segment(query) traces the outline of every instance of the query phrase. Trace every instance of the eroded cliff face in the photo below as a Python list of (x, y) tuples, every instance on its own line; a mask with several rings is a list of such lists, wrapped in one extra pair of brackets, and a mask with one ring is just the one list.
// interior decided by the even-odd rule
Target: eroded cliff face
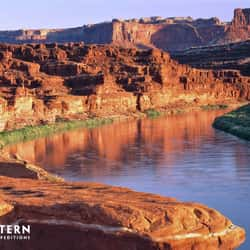
[(144, 50), (132, 49), (106, 45), (92, 46), (85, 46), (81, 43), (60, 45), (55, 44), (23, 45), (0, 45), (0, 61), (0, 107), (1, 117), (0, 126), (2, 130), (55, 121), (62, 119), (83, 119), (87, 117), (100, 116), (128, 115), (149, 109), (164, 109), (175, 107), (210, 104), (236, 101), (240, 99), (250, 99), (250, 79), (241, 75), (239, 71), (233, 70), (216, 71), (195, 69), (178, 63), (172, 60), (168, 54), (156, 49)]
[(200, 19), (195, 20), (190, 17), (184, 18), (164, 18), (158, 17), (124, 20), (115, 19), (111, 22), (107, 22), (91, 25), (85, 25), (81, 27), (65, 29), (20, 30), (14, 31), (0, 31), (0, 42), (15, 43), (27, 43), (34, 42), (41, 43), (48, 42), (46, 43), (56, 42), (60, 43), (69, 42), (83, 42), (87, 44), (111, 44), (121, 45), (127, 47), (152, 48), (159, 48), (168, 51), (176, 51), (186, 49), (191, 47), (232, 42), (241, 40), (245, 40), (250, 37), (250, 9), (235, 9), (233, 21), (229, 23), (221, 22), (218, 18)]
[(217, 18), (192, 20), (191, 18), (172, 18), (168, 19), (161, 19), (157, 21), (153, 21), (152, 19), (133, 20), (127, 21), (113, 21), (113, 43), (128, 46), (135, 46), (145, 48), (159, 48), (168, 51), (180, 50), (194, 46), (198, 46), (210, 43), (218, 37), (222, 36), (226, 28)]
[(136, 19), (124, 21), (120, 20), (113, 20), (113, 26), (112, 43), (119, 44), (125, 46), (135, 46), (144, 48), (147, 47), (159, 48), (169, 52), (180, 51), (191, 47), (204, 46), (208, 46), (214, 44), (221, 44), (238, 41), (242, 41), (250, 38), (250, 9), (236, 9), (234, 12), (234, 16), (232, 22), (226, 23), (221, 21), (217, 18), (214, 17), (209, 19), (197, 19), (195, 20), (189, 17), (185, 18), (163, 18), (159, 17)]

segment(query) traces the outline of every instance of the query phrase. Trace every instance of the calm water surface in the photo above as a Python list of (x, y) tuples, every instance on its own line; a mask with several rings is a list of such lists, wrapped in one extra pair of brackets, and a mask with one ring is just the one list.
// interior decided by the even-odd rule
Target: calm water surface
[[(250, 235), (250, 143), (220, 131), (214, 130), (211, 126), (213, 119), (223, 112), (207, 112), (194, 113), (160, 118), (152, 120), (147, 119), (143, 120), (113, 124), (90, 130), (83, 129), (8, 147), (12, 153), (17, 153), (24, 158), (41, 165), (47, 170), (72, 181), (91, 181), (129, 187), (139, 191), (151, 192), (174, 197), (184, 201), (193, 201), (200, 202), (217, 209), (232, 219), (234, 223), (243, 226)], [(240, 249), (250, 250), (250, 236), (247, 241)]]

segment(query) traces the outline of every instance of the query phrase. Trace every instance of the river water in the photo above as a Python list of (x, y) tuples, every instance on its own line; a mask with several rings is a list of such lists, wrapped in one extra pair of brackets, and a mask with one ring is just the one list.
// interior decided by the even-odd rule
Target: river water
[[(105, 183), (113, 185), (129, 187), (138, 191), (155, 193), (167, 196), (171, 196), (184, 201), (194, 201), (203, 203), (218, 210), (230, 218), (235, 224), (243, 226), (250, 235), (250, 143), (220, 131), (213, 129), (211, 125), (215, 117), (223, 113), (223, 111), (204, 111), (186, 114), (135, 121), (116, 123), (93, 129), (81, 129), (11, 146), (7, 149), (13, 153), (17, 153), (25, 159), (42, 166), (47, 170), (71, 181), (87, 181)], [(247, 237), (246, 243), (239, 249), (250, 250), (250, 237)]]

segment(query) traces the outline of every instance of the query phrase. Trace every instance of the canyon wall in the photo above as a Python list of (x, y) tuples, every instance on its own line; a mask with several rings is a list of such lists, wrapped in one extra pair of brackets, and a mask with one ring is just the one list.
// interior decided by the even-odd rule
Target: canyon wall
[(88, 117), (129, 116), (151, 109), (164, 109), (220, 103), (226, 103), (250, 99), (250, 77), (242, 76), (238, 70), (203, 70), (195, 69), (185, 65), (181, 65), (170, 58), (169, 54), (156, 49), (142, 50), (106, 45), (92, 45), (86, 46), (81, 43), (60, 45), (55, 44), (19, 45), (0, 45), (0, 111), (1, 115), (0, 124), (1, 130), (23, 127), (29, 125), (49, 123), (64, 119), (84, 119)]
[(176, 51), (194, 47), (215, 44), (222, 44), (241, 40), (245, 40), (250, 37), (250, 9), (235, 9), (233, 21), (228, 23), (222, 22), (217, 18), (203, 19), (197, 19), (195, 20), (190, 17), (182, 18), (178, 17), (168, 18), (155, 17), (138, 19), (124, 20), (115, 19), (111, 22), (107, 22), (66, 29), (52, 29), (30, 30), (4, 31), (0, 31), (0, 42), (13, 43), (51, 43), (56, 42), (60, 43), (69, 42), (83, 42), (87, 44), (110, 44), (110, 43), (127, 47), (152, 48), (159, 48), (168, 51)]

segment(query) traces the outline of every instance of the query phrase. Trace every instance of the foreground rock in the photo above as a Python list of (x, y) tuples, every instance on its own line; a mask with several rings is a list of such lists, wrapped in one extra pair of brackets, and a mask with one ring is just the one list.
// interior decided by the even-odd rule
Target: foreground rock
[(193, 19), (190, 17), (175, 17), (169, 18), (155, 17), (126, 20), (115, 19), (111, 22), (107, 22), (68, 29), (54, 29), (32, 30), (0, 31), (0, 42), (14, 43), (47, 42), (57, 42), (61, 43), (68, 42), (83, 42), (89, 44), (114, 44), (129, 47), (158, 48), (169, 51), (183, 50), (187, 48), (215, 44), (223, 44), (234, 41), (245, 40), (250, 37), (250, 9), (235, 9), (232, 22), (221, 22), (218, 18), (214, 17), (207, 19)]
[(250, 104), (247, 105), (242, 107), (238, 109), (224, 115), (220, 117), (216, 118), (213, 124), (213, 127), (224, 131), (232, 134), (246, 140), (250, 140)]
[[(231, 221), (215, 210), (199, 204), (180, 202), (172, 198), (165, 198), (157, 195), (135, 192), (129, 189), (90, 183), (68, 183), (61, 181), (53, 181), (24, 178), (11, 178), (4, 176), (0, 176), (0, 224), (7, 224), (14, 223), (31, 225), (31, 241), (0, 241), (0, 248), (4, 250), (11, 249), (19, 250), (24, 249), (51, 249), (75, 250), (90, 249), (111, 250), (120, 249), (124, 250), (131, 249), (151, 250), (168, 249), (233, 249), (237, 247), (244, 241), (245, 233), (243, 229), (233, 225)], [(0, 169), (0, 175), (3, 175), (2, 168), (2, 163)], [(23, 163), (22, 169), (26, 169), (25, 163)]]
[(4, 176), (14, 178), (21, 178), (39, 180), (44, 180), (56, 182), (60, 182), (64, 180), (56, 176), (49, 173), (43, 169), (35, 165), (29, 163), (23, 160), (17, 155), (11, 156), (10, 154), (0, 150), (0, 176)]

